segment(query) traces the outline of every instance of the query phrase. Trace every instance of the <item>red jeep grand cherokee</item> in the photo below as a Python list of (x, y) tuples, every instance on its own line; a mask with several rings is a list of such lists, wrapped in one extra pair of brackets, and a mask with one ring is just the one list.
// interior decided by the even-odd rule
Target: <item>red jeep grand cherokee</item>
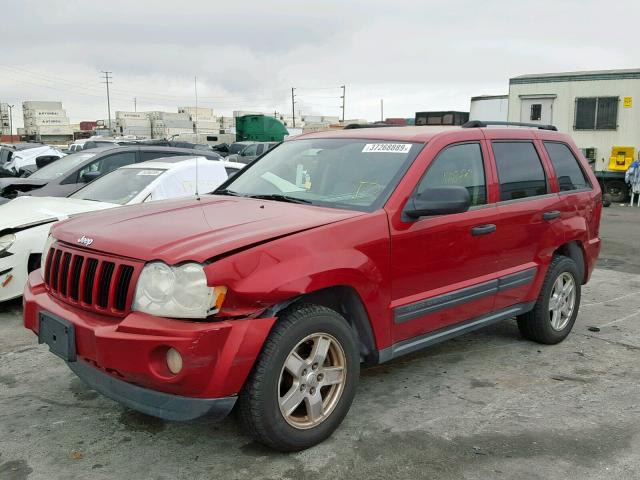
[(307, 448), (327, 438), (343, 420), (353, 400), (361, 363), (378, 364), (495, 322), (516, 317), (520, 331), (528, 339), (547, 344), (559, 343), (568, 335), (577, 317), (582, 284), (588, 281), (600, 249), (599, 230), (601, 195), (598, 183), (571, 139), (552, 128), (486, 128), (473, 121), (462, 128), (443, 129), (424, 127), (354, 129), (304, 135), (275, 147), (221, 186), (213, 195), (120, 208), (77, 217), (54, 225), (41, 268), (31, 274), (24, 296), (24, 323), (90, 387), (133, 409), (170, 420), (189, 420), (203, 415), (226, 416), (237, 401), (240, 419), (258, 441), (285, 452)]

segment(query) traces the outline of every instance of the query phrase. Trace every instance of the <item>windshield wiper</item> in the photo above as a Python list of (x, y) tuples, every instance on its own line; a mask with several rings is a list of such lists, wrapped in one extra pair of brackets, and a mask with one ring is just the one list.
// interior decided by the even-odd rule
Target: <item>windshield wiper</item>
[(255, 195), (246, 195), (250, 198), (271, 200), (302, 204), (312, 204), (312, 202), (308, 200), (289, 196), (281, 194), (259, 194)]
[(225, 189), (221, 190), (212, 192), (212, 194), (216, 195), (220, 195), (239, 196), (243, 196), (243, 195), (237, 192), (228, 189)]

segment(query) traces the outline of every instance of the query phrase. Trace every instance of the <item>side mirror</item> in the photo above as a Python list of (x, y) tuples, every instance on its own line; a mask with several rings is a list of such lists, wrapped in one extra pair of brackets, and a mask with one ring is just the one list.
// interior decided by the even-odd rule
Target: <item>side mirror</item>
[(410, 198), (405, 207), (404, 212), (407, 216), (414, 219), (425, 216), (439, 215), (459, 213), (467, 211), (471, 205), (470, 195), (467, 189), (461, 186), (446, 186), (429, 188), (423, 192), (416, 194)]
[(96, 179), (101, 176), (101, 172), (99, 171), (90, 171), (83, 173), (81, 177), (81, 182), (86, 183), (88, 183)]

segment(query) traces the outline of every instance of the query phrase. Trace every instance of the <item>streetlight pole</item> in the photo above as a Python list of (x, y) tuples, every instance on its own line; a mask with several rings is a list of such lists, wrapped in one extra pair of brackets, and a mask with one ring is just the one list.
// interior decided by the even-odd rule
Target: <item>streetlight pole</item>
[(13, 143), (13, 137), (12, 118), (12, 108), (16, 105), (7, 105), (9, 109), (10, 117), (10, 142)]

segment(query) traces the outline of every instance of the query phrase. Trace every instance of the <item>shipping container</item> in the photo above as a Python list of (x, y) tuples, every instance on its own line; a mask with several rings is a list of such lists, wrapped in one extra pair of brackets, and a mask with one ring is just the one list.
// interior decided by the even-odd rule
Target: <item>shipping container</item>
[(29, 109), (23, 109), (23, 114), (24, 118), (67, 118), (66, 111), (62, 109), (39, 109), (35, 110)]
[(26, 101), (22, 103), (23, 110), (62, 110), (62, 102), (48, 101)]
[(116, 111), (116, 120), (124, 119), (131, 120), (149, 120), (149, 115), (145, 112), (132, 112), (120, 111)]
[(80, 124), (80, 130), (87, 131), (88, 131), (92, 130), (97, 127), (97, 122), (95, 121), (81, 121)]

